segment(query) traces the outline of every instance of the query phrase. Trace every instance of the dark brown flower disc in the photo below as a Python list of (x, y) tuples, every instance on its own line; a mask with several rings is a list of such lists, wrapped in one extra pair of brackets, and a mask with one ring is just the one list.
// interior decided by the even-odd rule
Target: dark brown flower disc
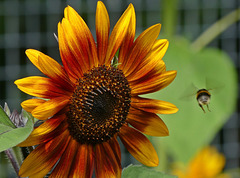
[(79, 79), (74, 92), (70, 100), (69, 110), (67, 113), (70, 134), (72, 135), (74, 139), (83, 144), (95, 144), (107, 141), (117, 133), (122, 125), (125, 121), (130, 108), (131, 96), (131, 91), (127, 80), (121, 70), (111, 66), (108, 67), (104, 65), (97, 67), (93, 68), (90, 72), (86, 73), (81, 79)]

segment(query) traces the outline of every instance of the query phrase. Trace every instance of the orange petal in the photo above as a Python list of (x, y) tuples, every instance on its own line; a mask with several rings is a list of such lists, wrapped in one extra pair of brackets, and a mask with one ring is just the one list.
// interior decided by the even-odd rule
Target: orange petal
[(93, 149), (92, 145), (83, 144), (79, 144), (77, 153), (70, 169), (70, 173), (69, 177), (86, 178), (91, 178), (93, 173), (94, 164), (93, 153)]
[(137, 65), (135, 71), (130, 74), (127, 78), (130, 82), (144, 77), (147, 75), (152, 75), (156, 73), (161, 73), (167, 70), (165, 64), (162, 59), (168, 49), (169, 43), (166, 39), (162, 39), (160, 40), (156, 40), (151, 50), (147, 55), (142, 61), (141, 60), (138, 66)]
[(42, 54), (41, 53), (38, 57), (38, 63), (42, 70), (45, 75), (52, 79), (62, 87), (67, 90), (72, 91), (74, 90), (74, 84), (70, 81), (68, 76), (66, 72), (62, 66), (57, 62), (53, 59), (46, 55)]
[[(89, 62), (89, 63), (90, 67), (85, 69), (88, 70), (98, 65), (98, 61), (97, 50), (95, 42), (90, 30), (84, 21), (79, 15), (72, 7), (69, 6), (65, 8), (64, 12), (64, 16), (70, 23), (70, 27), (68, 23), (68, 28), (72, 28), (73, 32), (73, 34), (72, 34), (77, 41), (78, 49), (73, 49), (76, 50), (80, 50), (79, 52), (83, 54), (84, 58), (82, 60), (90, 61)], [(73, 41), (68, 41), (68, 45), (71, 46)], [(70, 34), (66, 34), (66, 36), (68, 35)]]
[(61, 57), (64, 67), (66, 70), (69, 76), (71, 81), (74, 83), (76, 82), (79, 77), (79, 76), (83, 75), (82, 69), (80, 67), (72, 52), (69, 47), (68, 44), (67, 40), (65, 36), (65, 31), (64, 33), (62, 25), (59, 21), (58, 26), (58, 35), (59, 49)]
[(68, 78), (67, 74), (64, 69), (60, 64), (50, 57), (36, 50), (32, 49), (28, 49), (27, 51), (26, 49), (26, 54), (32, 63), (43, 73), (54, 80), (56, 82), (60, 84), (64, 87), (64, 86), (69, 87), (72, 85)]
[(135, 129), (127, 126), (128, 125), (123, 125), (119, 133), (119, 136), (122, 142), (127, 149), (138, 161), (147, 166), (153, 167), (157, 166), (159, 162), (157, 153), (151, 143), (145, 136)]
[(31, 114), (32, 110), (33, 110), (40, 105), (41, 105), (46, 102), (46, 100), (40, 99), (39, 99), (33, 98), (35, 99), (30, 99), (26, 100), (21, 103), (22, 108), (28, 112), (30, 112)]
[(68, 92), (62, 89), (54, 83), (54, 81), (48, 78), (41, 77), (37, 76), (31, 76), (33, 77), (28, 77), (21, 79), (19, 79), (14, 82), (20, 90), (30, 95), (38, 97), (47, 98), (49, 99), (50, 98), (61, 96), (70, 96), (72, 92)]
[(45, 175), (49, 172), (59, 159), (61, 157), (67, 146), (69, 141), (69, 134), (67, 130), (53, 140), (48, 142), (44, 144), (40, 144), (36, 149), (32, 151), (28, 157), (26, 158), (21, 166), (19, 173), (20, 176), (23, 177), (34, 176), (36, 177), (40, 175)]
[(90, 62), (88, 58), (88, 55), (86, 58), (87, 53), (86, 55), (83, 51), (83, 49), (87, 47), (83, 45), (85, 44), (81, 44), (84, 46), (80, 46), (81, 43), (80, 43), (76, 37), (76, 33), (70, 23), (65, 17), (62, 21), (62, 25), (64, 33), (64, 37), (66, 38), (67, 44), (71, 52), (74, 56), (75, 61), (73, 62), (77, 65), (76, 68), (80, 71), (78, 75), (78, 77), (80, 77), (86, 72), (90, 69)]
[(22, 147), (31, 146), (37, 145), (55, 138), (55, 137), (59, 135), (66, 129), (68, 125), (64, 122), (63, 122), (66, 118), (65, 114), (61, 114), (63, 115), (56, 115), (50, 119), (49, 119), (39, 126), (40, 127), (35, 128), (27, 139), (18, 145), (18, 146)]
[(32, 111), (32, 115), (36, 118), (40, 120), (44, 120), (47, 119), (55, 114), (65, 107), (66, 107), (69, 102), (69, 98), (67, 97), (58, 97), (54, 98), (45, 102), (44, 104), (40, 105), (37, 107)]
[(38, 57), (40, 54), (44, 54), (43, 53), (37, 50), (33, 49), (29, 49), (25, 51), (26, 54), (30, 61), (43, 73), (43, 72), (40, 66), (39, 65), (38, 61)]
[(121, 176), (121, 164), (119, 164), (118, 157), (120, 156), (116, 155), (115, 156), (115, 152), (110, 145), (112, 143), (108, 142), (104, 142), (104, 143), (96, 145), (95, 155), (96, 159), (96, 177), (105, 177), (120, 178)]
[(123, 67), (124, 67), (123, 70), (126, 77), (128, 77), (128, 75), (130, 75), (146, 56), (151, 49), (157, 38), (160, 32), (161, 26), (160, 24), (153, 25), (155, 26), (150, 27), (146, 30), (137, 38), (132, 47), (131, 52), (129, 56), (127, 56), (126, 63)]
[(132, 97), (131, 106), (134, 108), (142, 110), (147, 112), (161, 114), (169, 114), (176, 113), (178, 110), (178, 108), (174, 105), (168, 102), (159, 100), (145, 98), (139, 97)]
[(156, 73), (152, 75), (146, 75), (146, 77), (144, 78), (140, 78), (139, 80), (132, 82), (130, 82), (130, 85), (132, 90), (132, 94), (135, 95), (139, 95), (143, 94), (152, 93), (160, 90), (166, 87), (167, 86), (175, 79), (176, 75), (176, 71), (166, 71), (166, 72), (158, 74), (159, 73)]
[(152, 136), (168, 136), (169, 134), (168, 128), (162, 120), (162, 119), (157, 116), (156, 114), (147, 112), (132, 108), (130, 108), (130, 111), (127, 117), (128, 117), (127, 122), (137, 129), (145, 134)]
[(114, 28), (110, 36), (108, 45), (107, 52), (105, 60), (105, 64), (108, 65), (110, 64), (110, 62), (112, 59), (125, 38), (126, 35), (128, 31), (128, 27), (134, 13), (135, 16), (135, 13), (134, 8), (132, 4), (130, 4), (123, 14), (114, 27)]
[(126, 66), (127, 60), (127, 56), (130, 54), (128, 54), (133, 44), (134, 38), (135, 38), (136, 24), (136, 19), (135, 10), (133, 9), (134, 12), (132, 14), (129, 25), (127, 31), (126, 35), (123, 41), (119, 51), (119, 57), (118, 55), (119, 61), (119, 63), (122, 65), (119, 65), (120, 69), (124, 68), (125, 64)]
[(100, 1), (97, 2), (96, 19), (96, 28), (97, 44), (97, 48), (99, 61), (100, 65), (103, 64), (104, 64), (104, 60), (105, 58), (108, 45), (108, 41), (110, 28), (110, 23), (108, 13), (104, 4)]
[(50, 176), (50, 177), (54, 178), (61, 177), (68, 177), (71, 171), (70, 169), (73, 163), (73, 161), (77, 155), (78, 149), (78, 143), (73, 139), (71, 139), (66, 149), (67, 151), (64, 152), (59, 162), (55, 168), (54, 169)]

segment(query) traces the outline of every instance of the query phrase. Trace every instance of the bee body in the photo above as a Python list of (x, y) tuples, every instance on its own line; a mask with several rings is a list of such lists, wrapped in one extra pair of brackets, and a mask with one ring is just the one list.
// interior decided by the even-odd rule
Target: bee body
[(205, 104), (210, 112), (208, 104), (210, 103), (211, 95), (209, 91), (205, 89), (201, 89), (197, 91), (196, 98), (200, 107), (201, 107), (205, 114), (205, 111), (203, 107), (203, 104), (204, 106)]

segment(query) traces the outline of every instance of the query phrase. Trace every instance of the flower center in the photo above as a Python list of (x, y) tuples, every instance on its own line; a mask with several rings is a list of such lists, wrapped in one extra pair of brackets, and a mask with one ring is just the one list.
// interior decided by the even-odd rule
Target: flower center
[(80, 143), (85, 144), (95, 144), (107, 141), (112, 137), (118, 132), (120, 127), (125, 123), (126, 118), (129, 111), (131, 99), (131, 90), (129, 86), (128, 82), (121, 70), (117, 69), (113, 67), (103, 65), (98, 67), (93, 68), (89, 73), (84, 74), (83, 78), (79, 79), (74, 92), (70, 100), (69, 112), (68, 110), (67, 115), (69, 126), (69, 130), (72, 137)]

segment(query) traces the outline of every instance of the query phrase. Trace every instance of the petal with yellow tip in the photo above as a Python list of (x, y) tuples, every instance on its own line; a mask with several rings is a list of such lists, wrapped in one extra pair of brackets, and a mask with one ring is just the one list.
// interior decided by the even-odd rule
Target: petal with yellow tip
[(166, 52), (168, 48), (169, 44), (168, 40), (164, 39), (159, 39), (161, 40), (156, 40), (152, 48), (147, 55), (142, 61), (141, 60), (138, 66), (137, 65), (135, 71), (128, 75), (128, 81), (130, 81), (130, 82), (144, 77), (148, 75), (159, 73), (159, 74), (167, 70), (164, 62), (162, 59)]
[(134, 108), (142, 110), (147, 112), (161, 114), (172, 114), (177, 112), (178, 110), (178, 108), (174, 105), (171, 103), (164, 101), (152, 99), (144, 98), (137, 96), (139, 97), (133, 97), (132, 99), (131, 106)]
[(40, 120), (45, 120), (52, 116), (58, 112), (65, 107), (69, 102), (69, 98), (67, 97), (56, 97), (54, 98), (49, 100), (44, 103), (45, 104), (40, 105), (37, 107), (31, 112), (34, 117)]
[(49, 99), (50, 98), (62, 96), (69, 96), (72, 94), (69, 92), (64, 90), (60, 87), (56, 85), (54, 81), (52, 79), (38, 76), (31, 76), (33, 77), (28, 77), (21, 79), (19, 79), (14, 82), (20, 90), (30, 95), (38, 97), (47, 98)]
[(105, 62), (106, 65), (109, 65), (111, 60), (112, 60), (115, 54), (119, 48), (123, 41), (128, 31), (128, 27), (130, 22), (131, 22), (132, 15), (135, 14), (134, 8), (132, 4), (130, 4), (118, 21), (114, 27), (109, 39), (109, 41), (106, 55)]
[(136, 159), (143, 164), (150, 167), (155, 167), (158, 165), (159, 161), (158, 156), (154, 148), (149, 140), (141, 133), (135, 129), (127, 126), (125, 125), (123, 125), (120, 130), (119, 134), (118, 134), (122, 142), (127, 149), (135, 158)]
[(132, 95), (139, 95), (143, 94), (152, 93), (160, 90), (166, 87), (175, 79), (176, 75), (176, 71), (166, 71), (166, 72), (158, 74), (157, 72), (151, 75), (152, 74), (148, 74), (144, 79), (140, 79), (136, 81), (132, 82), (130, 82), (130, 84), (132, 87)]
[(97, 4), (96, 17), (96, 31), (97, 43), (97, 47), (99, 63), (102, 64), (104, 63), (105, 58), (107, 50), (109, 37), (110, 26), (110, 22), (109, 18), (108, 13), (104, 4), (100, 1), (99, 0)]
[(122, 67), (127, 78), (133, 71), (135, 71), (136, 66), (138, 66), (148, 53), (151, 49), (155, 42), (160, 32), (161, 26), (160, 24), (157, 24), (150, 27), (140, 34), (141, 35), (137, 38), (132, 47), (131, 52), (128, 57), (124, 59), (125, 61), (125, 65)]
[[(83, 53), (84, 57), (85, 57), (84, 60), (88, 61), (89, 67), (87, 70), (93, 68), (93, 67), (98, 65), (97, 49), (96, 46), (94, 39), (91, 32), (86, 24), (79, 14), (71, 7), (69, 6), (65, 8), (64, 13), (64, 17), (68, 20), (70, 25), (69, 27), (72, 28), (72, 29), (74, 33), (73, 34), (77, 41), (79, 46), (77, 50), (82, 50), (79, 52)], [(69, 46), (71, 46), (72, 41), (68, 41)]]
[(169, 134), (168, 128), (159, 116), (155, 115), (157, 114), (147, 112), (137, 109), (131, 108), (129, 113), (128, 116), (127, 122), (137, 129), (145, 134), (152, 136), (168, 136)]
[(30, 112), (31, 114), (32, 110), (33, 110), (40, 105), (46, 102), (47, 100), (40, 99), (34, 98), (35, 99), (30, 99), (26, 100), (21, 103), (22, 108), (28, 112)]

